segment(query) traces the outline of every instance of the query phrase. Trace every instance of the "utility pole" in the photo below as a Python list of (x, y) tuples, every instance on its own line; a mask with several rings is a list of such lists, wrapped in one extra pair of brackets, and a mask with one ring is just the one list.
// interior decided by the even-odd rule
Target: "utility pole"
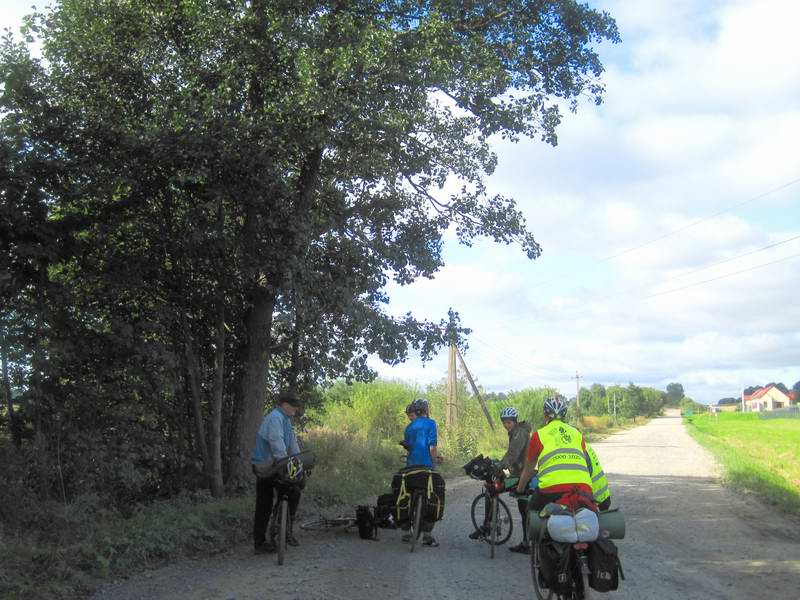
[(614, 424), (616, 425), (617, 422), (616, 393), (614, 393), (613, 404)]
[(741, 412), (745, 413), (745, 408), (744, 391), (744, 387), (742, 383), (741, 386)]
[(455, 351), (463, 370), (473, 391), (478, 399), (484, 414), (493, 432), (496, 429), (492, 420), (485, 402), (481, 395), (467, 366), (458, 348), (456, 346)]
[(456, 406), (457, 404), (457, 382), (456, 359), (457, 348), (455, 343), (451, 343), (449, 350), (448, 373), (447, 401), (445, 418), (445, 422), (447, 426), (455, 425), (457, 420)]
[(578, 371), (576, 371), (575, 380), (576, 378), (576, 399), (577, 407), (580, 411), (580, 383), (579, 383), (582, 376), (579, 375)]

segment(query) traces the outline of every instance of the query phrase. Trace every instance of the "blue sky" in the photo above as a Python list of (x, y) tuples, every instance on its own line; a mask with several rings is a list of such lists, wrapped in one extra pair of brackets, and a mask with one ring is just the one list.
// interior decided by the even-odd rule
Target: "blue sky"
[[(795, 29), (800, 19), (800, 3), (790, 0), (604, 0), (589, 2), (616, 17), (623, 43), (601, 47), (607, 92), (603, 106), (581, 105), (577, 114), (565, 113), (555, 149), (536, 140), (493, 144), (500, 162), (488, 190), (516, 198), (545, 254), (535, 262), (526, 259), (519, 248), (480, 242), (468, 249), (448, 236), (445, 247), (446, 266), (434, 280), (390, 288), (392, 313), (412, 312), (439, 321), (452, 306), (473, 331), (465, 359), (481, 385), (494, 392), (549, 384), (573, 395), (576, 369), (585, 383), (638, 383), (663, 388), (671, 381), (680, 381), (690, 396), (706, 402), (737, 394), (741, 386), (778, 380), (790, 385), (800, 379), (800, 257), (800, 238), (757, 253), (759, 249), (800, 235), (800, 127), (800, 46)], [(416, 358), (394, 368), (372, 361), (382, 376), (427, 383), (446, 375), (446, 352), (424, 366)], [(5, 1), (0, 26), (15, 26), (32, 2)], [(680, 229), (684, 230), (610, 260), (605, 258)]]
[[(446, 244), (446, 266), (436, 279), (392, 291), (392, 309), (438, 319), (452, 305), (474, 331), (466, 361), (483, 386), (494, 391), (552, 384), (573, 395), (576, 369), (587, 383), (639, 383), (663, 388), (671, 381), (680, 381), (689, 395), (704, 402), (738, 394), (741, 384), (800, 381), (800, 257), (759, 267), (800, 253), (800, 239), (737, 259), (721, 262), (800, 235), (800, 181), (768, 195), (764, 194), (800, 178), (800, 154), (794, 148), (800, 132), (800, 73), (794, 24), (800, 20), (800, 4), (790, 1), (606, 1), (589, 3), (610, 12), (617, 20), (624, 42), (599, 48), (606, 67), (607, 94), (603, 106), (581, 105), (577, 114), (565, 114), (556, 149), (536, 141), (494, 144), (500, 161), (489, 191), (516, 197), (545, 253), (540, 259), (529, 262), (518, 249), (483, 243), (468, 249)], [(446, 373), (445, 355), (424, 366), (413, 360), (395, 369), (375, 364), (384, 376), (434, 382)], [(683, 228), (680, 232), (611, 260), (604, 258)], [(719, 216), (691, 225), (723, 210)]]

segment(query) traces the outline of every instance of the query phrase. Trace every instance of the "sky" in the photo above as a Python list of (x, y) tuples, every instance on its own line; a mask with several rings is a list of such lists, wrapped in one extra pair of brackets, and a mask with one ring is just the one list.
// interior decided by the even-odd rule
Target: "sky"
[[(598, 47), (605, 68), (606, 95), (601, 107), (583, 103), (576, 114), (565, 112), (556, 148), (537, 140), (492, 143), (499, 161), (487, 189), (515, 198), (544, 253), (530, 262), (519, 248), (481, 241), (466, 249), (449, 234), (445, 240), (445, 267), (433, 278), (402, 287), (391, 284), (389, 312), (440, 321), (451, 307), (459, 312), (463, 325), (472, 329), (464, 359), (481, 386), (495, 392), (554, 385), (567, 395), (574, 395), (577, 371), (582, 385), (635, 383), (664, 389), (669, 382), (680, 382), (689, 396), (704, 403), (739, 394), (742, 387), (782, 380), (788, 387), (800, 379), (800, 154), (795, 147), (800, 136), (800, 44), (795, 29), (800, 19), (800, 4), (794, 0), (591, 0), (590, 6), (607, 11), (616, 18), (623, 43)], [(404, 364), (392, 367), (371, 361), (382, 377), (420, 383), (438, 382), (447, 375), (447, 350), (425, 365), (414, 355)], [(31, 1), (4, 0), (0, 28), (17, 26)]]

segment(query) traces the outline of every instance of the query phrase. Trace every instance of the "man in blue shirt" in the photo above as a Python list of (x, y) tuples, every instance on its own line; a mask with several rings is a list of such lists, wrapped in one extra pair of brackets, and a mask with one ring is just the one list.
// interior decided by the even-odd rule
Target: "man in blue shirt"
[[(291, 418), (295, 416), (302, 403), (293, 392), (285, 391), (278, 396), (278, 406), (265, 417), (257, 433), (255, 445), (251, 457), (254, 473), (256, 464), (279, 460), (288, 456), (300, 453), (297, 438), (291, 424)], [(266, 532), (273, 507), (275, 482), (273, 478), (256, 478), (256, 500), (253, 533), (254, 548), (256, 553), (274, 552), (276, 547), (273, 539), (266, 540)], [(300, 545), (291, 531), (301, 494), (299, 488), (293, 486), (290, 490), (289, 497), (290, 520), (287, 535), (287, 544), (294, 546)]]
[(418, 399), (413, 404), (416, 417), (406, 427), (404, 437), (404, 447), (408, 449), (407, 466), (424, 465), (432, 468), (437, 455), (437, 423), (428, 416), (428, 402), (423, 399)]
[[(429, 409), (428, 402), (423, 399), (417, 399), (412, 404), (416, 417), (406, 427), (404, 436), (403, 445), (408, 451), (407, 460), (407, 467), (416, 466), (425, 466), (432, 469), (435, 462), (439, 462), (437, 452), (437, 429), (436, 422), (429, 417)], [(434, 523), (422, 520), (423, 544), (429, 546), (439, 546), (438, 542), (431, 535)], [(403, 541), (411, 541), (410, 532), (403, 535)]]

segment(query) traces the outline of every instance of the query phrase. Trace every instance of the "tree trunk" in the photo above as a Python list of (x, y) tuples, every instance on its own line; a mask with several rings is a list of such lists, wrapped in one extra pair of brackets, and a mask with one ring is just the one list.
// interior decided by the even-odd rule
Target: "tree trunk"
[(231, 440), (230, 465), (228, 489), (242, 488), (251, 477), (250, 455), (258, 429), (263, 418), (268, 378), (268, 365), (270, 357), (271, 331), (276, 295), (274, 288), (256, 285), (251, 295), (252, 303), (246, 319), (247, 339), (245, 343), (243, 364), (238, 392), (239, 398), (239, 413), (236, 417), (235, 432)]
[(208, 448), (206, 442), (205, 429), (202, 411), (202, 392), (200, 384), (200, 377), (199, 360), (197, 356), (191, 332), (187, 321), (184, 316), (183, 323), (186, 370), (187, 379), (193, 409), (197, 446), (201, 454), (204, 470), (210, 482), (211, 478), (211, 472)]
[(6, 400), (7, 405), (9, 429), (11, 433), (13, 442), (18, 449), (21, 444), (21, 432), (19, 428), (14, 410), (11, 392), (10, 380), (8, 372), (8, 351), (5, 333), (3, 330), (0, 334), (2, 337), (0, 340), (0, 357), (2, 364), (2, 384), (3, 394)]
[(220, 297), (219, 301), (216, 328), (215, 380), (211, 407), (210, 448), (210, 455), (211, 463), (210, 467), (211, 487), (211, 492), (214, 497), (221, 497), (224, 493), (222, 470), (221, 439), (222, 411), (224, 380), (225, 326), (224, 322), (225, 314), (224, 298)]
[[(211, 403), (211, 419), (209, 436), (210, 454), (210, 484), (212, 496), (221, 497), (224, 493), (222, 470), (221, 439), (222, 415), (222, 407), (224, 388), (224, 381), (225, 331), (225, 288), (224, 283), (225, 263), (223, 246), (220, 259), (221, 265), (218, 277), (216, 328), (215, 378)], [(223, 241), (224, 229), (224, 215), (221, 197), (218, 206), (218, 231), (219, 239)]]

